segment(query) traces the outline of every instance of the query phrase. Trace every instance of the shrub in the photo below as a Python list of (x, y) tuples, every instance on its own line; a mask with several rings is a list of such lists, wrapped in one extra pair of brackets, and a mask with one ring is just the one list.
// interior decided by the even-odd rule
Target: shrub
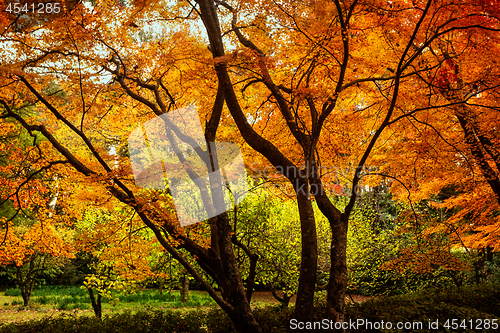
[(209, 332), (214, 333), (233, 333), (234, 331), (233, 326), (229, 317), (223, 310), (214, 308), (209, 311), (206, 317), (206, 325)]
[(284, 307), (280, 305), (275, 306), (270, 306), (259, 308), (254, 311), (254, 315), (257, 321), (261, 327), (263, 332), (267, 332), (271, 333), (278, 332), (284, 332), (283, 329), (289, 326), (289, 321), (293, 314), (294, 307)]
[(206, 329), (203, 328), (205, 315), (203, 312), (192, 312), (184, 313), (177, 311), (154, 311), (140, 311), (134, 314), (130, 312), (125, 312), (104, 317), (102, 321), (92, 317), (79, 317), (72, 315), (64, 315), (54, 318), (50, 317), (18, 324), (11, 324), (0, 327), (0, 332), (5, 333), (19, 333), (23, 332), (50, 333), (86, 333), (90, 332), (101, 333), (128, 333), (132, 332), (143, 333), (164, 332), (207, 333)]
[[(354, 320), (361, 318), (372, 321), (376, 321), (380, 322), (381, 320), (394, 322), (401, 321), (421, 321), (425, 323), (438, 319), (440, 324), (445, 323), (447, 319), (451, 319), (455, 318), (460, 320), (479, 319), (492, 319), (496, 318), (500, 320), (500, 293), (498, 286), (488, 285), (482, 285), (465, 288), (453, 288), (448, 290), (440, 289), (429, 289), (410, 294), (390, 297), (384, 297), (370, 300), (358, 305), (347, 307), (346, 312), (346, 317)], [(444, 327), (440, 327), (439, 331), (447, 331)], [(488, 330), (483, 330), (483, 332), (488, 332)]]
[(21, 294), (20, 289), (16, 287), (17, 288), (7, 288), (5, 291), (5, 296), (21, 296)]

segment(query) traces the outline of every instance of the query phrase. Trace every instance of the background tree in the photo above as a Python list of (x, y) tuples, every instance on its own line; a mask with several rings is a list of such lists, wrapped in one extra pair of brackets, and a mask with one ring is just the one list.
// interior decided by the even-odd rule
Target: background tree
[(151, 265), (152, 253), (154, 249), (152, 242), (152, 236), (139, 224), (133, 211), (118, 204), (110, 211), (103, 210), (96, 207), (85, 209), (82, 220), (76, 226), (76, 233), (75, 237), (78, 250), (85, 253), (91, 258), (89, 265), (92, 273), (85, 277), (84, 286), (88, 291), (95, 314), (98, 318), (102, 318), (102, 298), (108, 298), (115, 302), (120, 300), (113, 295), (115, 291), (128, 292), (134, 292), (145, 282), (155, 277)]
[[(63, 257), (69, 258), (73, 257), (71, 232), (67, 225), (71, 223), (61, 211), (57, 205), (58, 189), (57, 173), (48, 172), (42, 149), (39, 145), (43, 145), (39, 138), (31, 133), (20, 129), (10, 122), (0, 119), (0, 126), (2, 130), (2, 150), (3, 154), (0, 158), (0, 229), (2, 233), (2, 238), (0, 242), (0, 265), (6, 265), (13, 269), (16, 283), (21, 290), (24, 306), (28, 306), (33, 288), (39, 276), (48, 269), (60, 265), (56, 258)], [(33, 115), (32, 110), (23, 110), (28, 117)]]
[[(498, 136), (495, 130), (498, 124), (498, 75), (496, 66), (498, 49), (498, 14), (497, 3), (480, 3), (487, 15), (475, 14), (455, 21), (457, 28), (472, 23), (471, 28), (442, 35), (431, 43), (417, 66), (422, 70), (418, 84), (425, 92), (428, 105), (412, 113), (399, 124), (395, 124), (391, 132), (404, 130), (404, 141), (390, 153), (381, 155), (385, 158), (394, 157), (403, 152), (410, 158), (390, 166), (386, 164), (383, 169), (409, 185), (406, 189), (395, 183), (391, 190), (401, 198), (407, 197), (416, 201), (434, 196), (433, 206), (446, 211), (446, 218), (428, 226), (428, 235), (441, 232), (449, 235), (449, 242), (454, 246), (492, 253), (498, 248), (497, 218), (498, 204), (498, 151), (497, 146)], [(479, 257), (475, 264), (477, 271), (482, 271)]]

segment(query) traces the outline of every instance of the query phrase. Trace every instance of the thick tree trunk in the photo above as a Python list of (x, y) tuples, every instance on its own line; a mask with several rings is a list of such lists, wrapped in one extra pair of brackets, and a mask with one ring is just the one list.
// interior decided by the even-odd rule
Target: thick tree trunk
[(329, 319), (337, 322), (342, 322), (344, 319), (344, 309), (347, 281), (347, 265), (346, 261), (347, 235), (348, 224), (346, 218), (342, 217), (340, 220), (334, 221), (330, 221), (332, 233), (331, 249), (330, 251), (331, 257), (330, 278), (327, 287), (327, 310)]
[(258, 333), (263, 332), (254, 317), (250, 309), (250, 307), (246, 308), (245, 306), (239, 306), (234, 308), (236, 310), (228, 312), (230, 318), (237, 333)]
[(347, 281), (347, 269), (346, 256), (347, 242), (348, 220), (349, 216), (340, 212), (332, 203), (329, 199), (318, 176), (313, 176), (310, 180), (315, 194), (315, 198), (319, 208), (329, 222), (332, 234), (330, 254), (331, 258), (330, 276), (327, 288), (327, 307), (328, 319), (335, 321), (343, 321), (344, 317), (344, 309)]
[(312, 204), (309, 194), (308, 184), (306, 180), (297, 191), (297, 197), (299, 212), (301, 227), (301, 239), (302, 243), (300, 272), (295, 311), (295, 318), (300, 321), (309, 321), (313, 318), (314, 304), (314, 295), (317, 271), (317, 241), (316, 226)]
[(31, 296), (31, 291), (28, 291), (24, 289), (26, 288), (21, 288), (21, 294), (23, 299), (23, 303), (24, 307), (27, 307), (29, 304)]
[(217, 281), (222, 290), (223, 298), (234, 308), (227, 312), (237, 332), (242, 333), (254, 333), (262, 332), (252, 313), (250, 305), (247, 299), (245, 290), (236, 259), (234, 255), (233, 246), (231, 239), (231, 228), (227, 214), (218, 215), (219, 247), (220, 259), (222, 271), (215, 271), (218, 277)]

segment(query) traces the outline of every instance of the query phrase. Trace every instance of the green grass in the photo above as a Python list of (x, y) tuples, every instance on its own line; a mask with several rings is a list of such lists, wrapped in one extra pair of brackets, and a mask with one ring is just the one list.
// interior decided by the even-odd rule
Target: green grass
[[(58, 285), (54, 286), (40, 286), (34, 288), (31, 296), (34, 297), (49, 296), (58, 295), (81, 296), (88, 296), (88, 292), (86, 290), (82, 289), (78, 286), (71, 286)], [(5, 290), (5, 296), (21, 296), (21, 292), (20, 292), (19, 288), (9, 288)]]
[[(156, 290), (144, 290), (139, 292), (131, 294), (126, 294), (117, 292), (113, 292), (113, 297), (117, 297), (120, 300), (116, 303), (106, 298), (102, 298), (103, 309), (117, 308), (122, 309), (133, 309), (147, 306), (157, 308), (164, 307), (171, 308), (194, 307), (206, 307), (214, 305), (216, 303), (208, 296), (195, 291), (191, 291), (189, 297), (189, 302), (185, 303), (181, 302), (181, 298), (178, 291), (167, 293), (161, 293)], [(35, 305), (39, 305), (43, 308), (51, 307), (58, 310), (92, 309), (88, 291), (77, 286), (42, 286), (34, 289), (31, 298), (31, 303)], [(9, 296), (11, 302), (4, 302), (4, 304), (19, 305), (23, 305), (19, 288), (10, 288), (5, 291), (5, 296)]]

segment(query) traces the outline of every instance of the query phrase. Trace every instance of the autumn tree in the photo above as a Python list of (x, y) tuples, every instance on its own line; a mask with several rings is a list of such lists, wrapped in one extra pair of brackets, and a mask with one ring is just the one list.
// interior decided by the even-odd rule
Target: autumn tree
[[(14, 267), (16, 283), (21, 290), (24, 306), (28, 306), (33, 288), (40, 274), (50, 267), (55, 265), (57, 257), (65, 257), (69, 258), (73, 256), (71, 232), (67, 227), (71, 222), (60, 212), (57, 204), (58, 190), (57, 173), (52, 173), (45, 166), (45, 158), (39, 145), (44, 145), (37, 137), (21, 129), (10, 122), (1, 119), (2, 139), (1, 145), (3, 154), (0, 158), (0, 215), (0, 229), (2, 236), (0, 243), (0, 264)], [(32, 116), (31, 110), (25, 110), (24, 115)]]
[[(259, 2), (234, 5), (220, 1), (215, 2), (222, 10), (209, 1), (197, 1), (210, 42), (220, 86), (224, 89), (226, 103), (245, 141), (261, 154), (293, 184), (301, 217), (302, 245), (302, 261), (297, 300), (296, 315), (299, 319), (310, 318), (317, 249), (314, 218), (310, 204), (310, 194), (314, 196), (323, 214), (329, 219), (332, 230), (332, 242), (330, 282), (328, 290), (329, 315), (331, 319), (342, 320), (346, 280), (345, 248), (348, 221), (358, 195), (357, 188), (363, 175), (361, 170), (376, 152), (388, 126), (426, 107), (425, 99), (419, 100), (415, 91), (421, 72), (417, 64), (433, 42), (462, 30), (498, 31), (496, 19), (478, 8), (489, 10), (489, 4), (476, 3), (456, 4), (437, 3), (432, 1), (410, 4), (403, 2), (390, 3), (378, 2), (367, 5), (356, 2), (271, 3), (264, 5)], [(348, 204), (342, 213), (328, 198), (322, 182), (320, 164), (325, 162), (324, 154), (330, 154), (343, 133), (338, 120), (344, 118), (362, 121), (366, 130), (358, 132), (352, 130), (362, 142), (361, 146), (350, 137), (352, 142), (348, 147), (350, 158), (345, 160), (358, 165), (351, 177), (353, 190)], [(250, 125), (245, 113), (257, 106), (268, 108), (269, 115), (263, 124), (271, 122), (282, 131), (277, 136)], [(223, 38), (229, 31), (237, 47), (232, 55), (226, 54)], [(260, 101), (248, 103), (245, 95), (257, 94), (257, 88), (250, 93), (249, 89), (258, 85)], [(251, 25), (241, 26), (240, 17), (253, 17)], [(431, 100), (433, 109), (444, 104)], [(341, 112), (349, 108), (354, 111), (347, 115)], [(242, 93), (234, 89), (239, 81)], [(233, 68), (238, 68), (237, 75), (232, 75)], [(278, 136), (287, 146), (281, 146)]]
[(120, 301), (113, 295), (113, 291), (128, 292), (136, 292), (142, 284), (149, 279), (154, 279), (155, 275), (152, 270), (151, 259), (154, 248), (152, 242), (153, 235), (147, 232), (138, 222), (133, 210), (123, 207), (117, 203), (115, 208), (107, 209), (99, 206), (85, 209), (82, 213), (82, 220), (76, 223), (76, 231), (75, 238), (76, 248), (80, 253), (84, 253), (90, 258), (89, 267), (91, 273), (86, 276), (84, 282), (84, 287), (88, 290), (94, 312), (97, 318), (102, 318), (102, 299), (107, 298), (114, 302)]
[[(469, 33), (462, 42), (459, 38), (451, 40), (443, 40), (439, 46), (441, 53), (441, 67), (436, 74), (435, 87), (448, 102), (455, 104), (451, 115), (455, 116), (457, 128), (462, 132), (464, 145), (460, 149), (467, 158), (468, 164), (464, 172), (474, 185), (462, 186), (463, 193), (448, 201), (442, 206), (448, 208), (459, 207), (463, 209), (448, 222), (460, 227), (461, 233), (464, 237), (464, 242), (468, 247), (490, 251), (498, 251), (499, 247), (497, 230), (499, 221), (497, 217), (500, 201), (500, 152), (498, 148), (499, 137), (496, 130), (500, 113), (497, 96), (499, 92), (498, 72), (496, 66), (491, 66), (490, 61), (495, 64), (497, 60), (485, 57), (481, 63), (475, 57), (482, 49), (491, 47), (498, 53), (498, 36), (487, 34)], [(469, 43), (467, 54), (458, 54), (457, 49), (462, 48), (465, 41)], [(473, 220), (472, 225), (468, 227), (464, 226), (461, 220)], [(472, 70), (466, 69), (470, 63), (475, 63)], [(473, 190), (479, 198), (471, 197)], [(475, 171), (478, 176), (474, 176)]]
[[(383, 168), (407, 184), (407, 189), (395, 183), (392, 190), (401, 198), (409, 198), (416, 201), (431, 197), (436, 207), (447, 211), (448, 217), (428, 230), (429, 234), (441, 232), (449, 235), (451, 245), (491, 253), (498, 250), (498, 208), (499, 160), (497, 127), (499, 118), (498, 99), (498, 50), (498, 3), (481, 3), (484, 14), (472, 14), (462, 19), (455, 31), (440, 36), (430, 43), (416, 66), (422, 71), (417, 83), (425, 94), (421, 97), (428, 100), (428, 105), (414, 111), (400, 123), (392, 126), (391, 133), (404, 132), (404, 142), (390, 152), (383, 152), (380, 157), (389, 159), (403, 152), (409, 159)], [(469, 29), (458, 29), (469, 24)]]

